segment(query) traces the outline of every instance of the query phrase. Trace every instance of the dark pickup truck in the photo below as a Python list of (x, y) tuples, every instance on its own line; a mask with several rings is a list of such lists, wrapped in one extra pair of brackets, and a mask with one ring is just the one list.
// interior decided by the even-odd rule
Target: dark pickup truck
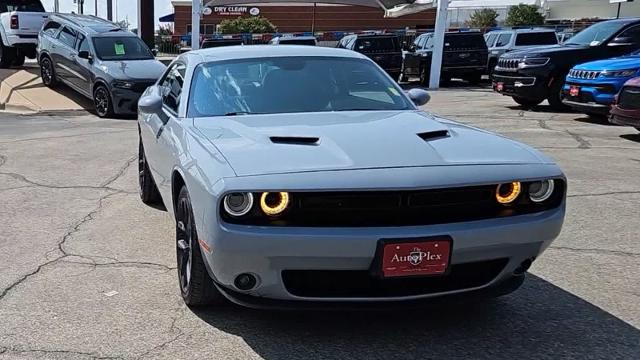
[(355, 34), (343, 37), (339, 42), (337, 47), (352, 50), (363, 54), (370, 58), (375, 62), (395, 80), (399, 78), (402, 65), (402, 51), (398, 35), (386, 34)]
[[(482, 33), (478, 32), (446, 32), (444, 40), (444, 49), (442, 62), (441, 79), (446, 82), (453, 77), (461, 78), (475, 84), (479, 83), (483, 74), (487, 73), (488, 49)], [(433, 51), (433, 33), (426, 33), (417, 37), (414, 42), (404, 54), (402, 80), (407, 80), (412, 77), (419, 77), (422, 84), (428, 85)]]
[(563, 110), (568, 107), (563, 103), (563, 88), (567, 74), (574, 66), (582, 63), (624, 55), (640, 48), (640, 18), (629, 18), (601, 22), (593, 25), (582, 31), (561, 45), (536, 47), (504, 54), (499, 60), (492, 78), (492, 82), (494, 91), (511, 97), (520, 105), (529, 107), (538, 105), (546, 99), (554, 110)]

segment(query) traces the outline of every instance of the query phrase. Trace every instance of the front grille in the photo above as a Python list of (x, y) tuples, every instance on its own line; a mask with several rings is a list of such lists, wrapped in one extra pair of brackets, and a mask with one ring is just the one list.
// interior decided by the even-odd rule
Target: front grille
[(620, 94), (618, 101), (618, 105), (621, 109), (634, 110), (640, 109), (640, 87), (632, 87), (626, 86), (628, 87), (624, 87)]
[[(521, 215), (543, 211), (559, 206), (564, 195), (565, 183), (561, 180), (556, 180), (556, 193), (550, 200), (541, 204), (532, 203), (527, 196), (528, 184), (524, 182), (521, 196), (512, 206), (506, 207), (498, 203), (495, 198), (497, 185), (492, 185), (456, 188), (409, 191), (360, 191), (338, 192), (296, 192), (290, 194), (291, 202), (287, 211), (278, 218), (269, 218), (261, 213), (259, 206), (255, 206), (252, 212), (243, 217), (235, 218), (227, 214), (222, 205), (220, 211), (222, 217), (225, 222), (245, 225), (307, 227), (378, 227), (411, 226), (442, 224), (462, 222)], [(260, 193), (255, 193), (254, 198), (260, 198)]]
[(599, 77), (601, 72), (599, 71), (589, 71), (572, 69), (569, 73), (569, 77), (571, 78), (582, 79), (590, 80), (595, 79)]
[(508, 259), (499, 259), (495, 260), (452, 265), (447, 275), (434, 277), (396, 278), (382, 279), (375, 277), (367, 270), (283, 270), (282, 275), (283, 283), (288, 292), (293, 295), (303, 297), (330, 298), (353, 298), (357, 297), (372, 298), (397, 297), (422, 295), (446, 292), (480, 287), (486, 285), (498, 276), (508, 263)]
[(506, 59), (500, 58), (498, 62), (498, 67), (504, 70), (517, 70), (521, 59)]
[(134, 87), (130, 90), (141, 93), (143, 92), (149, 87), (155, 84), (155, 80), (150, 80), (148, 81), (135, 81), (134, 83)]

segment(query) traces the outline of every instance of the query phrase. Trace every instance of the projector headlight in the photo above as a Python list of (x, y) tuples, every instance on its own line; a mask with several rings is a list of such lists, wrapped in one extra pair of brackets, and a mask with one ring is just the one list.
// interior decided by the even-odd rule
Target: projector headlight
[(534, 182), (530, 184), (528, 190), (530, 199), (535, 203), (541, 203), (549, 199), (553, 194), (555, 189), (554, 180), (543, 180), (545, 181)]
[(260, 207), (263, 213), (269, 216), (277, 216), (282, 214), (288, 207), (290, 202), (290, 198), (289, 193), (285, 192), (263, 192), (260, 198)]
[(232, 216), (237, 217), (243, 216), (250, 212), (253, 206), (254, 201), (253, 194), (249, 193), (237, 192), (239, 193), (232, 193), (225, 196), (223, 202), (224, 209), (228, 214)]
[(504, 205), (508, 205), (512, 203), (517, 199), (521, 192), (522, 186), (520, 182), (510, 182), (512, 183), (501, 184), (497, 186), (496, 191), (496, 198), (497, 202)]

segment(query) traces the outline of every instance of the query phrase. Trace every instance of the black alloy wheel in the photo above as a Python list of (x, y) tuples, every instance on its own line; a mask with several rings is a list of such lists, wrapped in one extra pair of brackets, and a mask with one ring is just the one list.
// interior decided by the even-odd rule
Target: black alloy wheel
[(111, 117), (113, 114), (113, 106), (109, 92), (107, 88), (103, 85), (99, 85), (94, 92), (94, 104), (97, 115), (102, 118)]
[(52, 61), (47, 57), (43, 57), (40, 62), (41, 74), (41, 78), (44, 85), (51, 88), (57, 84), (57, 80), (54, 72), (53, 65)]

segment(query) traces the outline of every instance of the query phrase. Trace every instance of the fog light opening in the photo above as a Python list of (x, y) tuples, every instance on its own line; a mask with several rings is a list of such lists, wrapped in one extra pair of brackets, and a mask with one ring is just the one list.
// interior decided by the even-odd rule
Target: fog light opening
[(245, 291), (250, 290), (256, 287), (257, 283), (257, 278), (253, 275), (248, 273), (244, 273), (239, 275), (235, 278), (234, 283), (235, 287), (239, 289), (240, 290)]

